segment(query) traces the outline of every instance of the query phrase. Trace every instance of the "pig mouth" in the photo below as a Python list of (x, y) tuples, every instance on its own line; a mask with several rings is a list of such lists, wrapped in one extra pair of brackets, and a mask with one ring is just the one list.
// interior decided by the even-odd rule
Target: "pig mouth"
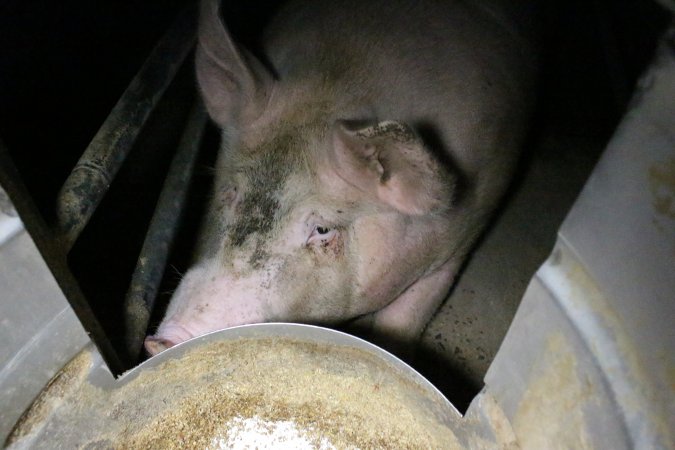
[(145, 349), (152, 357), (178, 344), (190, 339), (195, 336), (179, 324), (170, 323), (161, 327), (155, 335), (147, 336), (144, 342)]
[(176, 342), (153, 335), (151, 336), (147, 336), (144, 342), (145, 349), (152, 357), (176, 345)]

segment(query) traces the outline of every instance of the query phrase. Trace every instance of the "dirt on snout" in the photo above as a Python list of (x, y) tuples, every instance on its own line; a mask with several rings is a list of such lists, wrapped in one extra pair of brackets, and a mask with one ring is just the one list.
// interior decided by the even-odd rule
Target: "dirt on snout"
[[(24, 419), (31, 429), (16, 428), (10, 448), (54, 448), (66, 445), (70, 448), (165, 449), (180, 448), (265, 448), (350, 449), (395, 448), (399, 449), (460, 448), (452, 432), (441, 421), (444, 405), (423, 399), (425, 388), (369, 352), (346, 347), (302, 342), (289, 339), (255, 338), (205, 344), (174, 360), (169, 360), (154, 368), (144, 370), (140, 375), (116, 389), (104, 389), (93, 386), (83, 377), (69, 377), (78, 385), (59, 389), (59, 402), (50, 402), (48, 389), (39, 403), (40, 423)], [(54, 404), (48, 412), (44, 404)], [(81, 358), (73, 363), (83, 366)]]

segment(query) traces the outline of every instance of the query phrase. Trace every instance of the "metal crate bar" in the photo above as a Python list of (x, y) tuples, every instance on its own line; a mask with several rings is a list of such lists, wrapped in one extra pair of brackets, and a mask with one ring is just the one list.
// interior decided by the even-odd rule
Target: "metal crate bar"
[(148, 58), (119, 100), (81, 157), (62, 187), (57, 202), (58, 235), (65, 250), (70, 249), (90, 219), (132, 147), (143, 126), (194, 45), (195, 39), (195, 9), (191, 7), (181, 13), (153, 50)]
[(31, 197), (2, 140), (0, 140), (0, 184), (10, 198), (26, 229), (35, 243), (39, 251), (81, 323), (85, 326), (87, 334), (91, 337), (110, 369), (114, 373), (121, 373), (125, 368), (123, 364), (100, 323), (91, 309), (77, 281), (67, 267), (66, 256), (58, 242), (54, 239), (52, 233)]
[(139, 257), (125, 300), (125, 339), (127, 353), (131, 363), (135, 363), (141, 351), (146, 331), (157, 293), (158, 288), (163, 276), (165, 267), (187, 196), (188, 189), (203, 135), (206, 122), (206, 115), (201, 102), (197, 101), (191, 111), (184, 131), (168, 172)]

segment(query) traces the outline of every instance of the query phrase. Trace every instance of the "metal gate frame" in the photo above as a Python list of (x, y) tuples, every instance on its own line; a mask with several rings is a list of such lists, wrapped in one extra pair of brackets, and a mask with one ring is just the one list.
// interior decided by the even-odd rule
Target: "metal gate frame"
[(4, 145), (0, 140), (0, 182), (24, 223), (26, 228), (73, 309), (113, 373), (119, 374), (137, 362), (154, 303), (184, 204), (207, 119), (202, 105), (197, 101), (192, 107), (166, 177), (124, 301), (126, 354), (122, 355), (112, 345), (67, 263), (69, 253), (104, 197), (146, 123), (181, 67), (192, 62), (186, 59), (194, 46), (196, 35), (196, 8), (192, 5), (180, 13), (152, 51), (84, 152), (64, 183), (56, 200), (57, 221), (53, 224), (48, 222), (33, 202)]

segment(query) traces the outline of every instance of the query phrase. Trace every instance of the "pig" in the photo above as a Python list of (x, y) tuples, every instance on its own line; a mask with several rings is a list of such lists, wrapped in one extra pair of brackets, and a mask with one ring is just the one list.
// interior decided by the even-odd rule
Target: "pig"
[(526, 127), (535, 70), (529, 40), (498, 1), (418, 0), (318, 0), (293, 2), (283, 7), (264, 33), (258, 57), (234, 42), (219, 17), (219, 1), (205, 0), (201, 3), (196, 63), (198, 85), (209, 116), (222, 129), (222, 145), (216, 163), (213, 196), (204, 223), (194, 265), (184, 275), (155, 334), (146, 337), (145, 348), (152, 355), (194, 337), (227, 327), (262, 322), (297, 322), (333, 326), (352, 321), (384, 341), (414, 343), (448, 293), (461, 266), (509, 183)]

